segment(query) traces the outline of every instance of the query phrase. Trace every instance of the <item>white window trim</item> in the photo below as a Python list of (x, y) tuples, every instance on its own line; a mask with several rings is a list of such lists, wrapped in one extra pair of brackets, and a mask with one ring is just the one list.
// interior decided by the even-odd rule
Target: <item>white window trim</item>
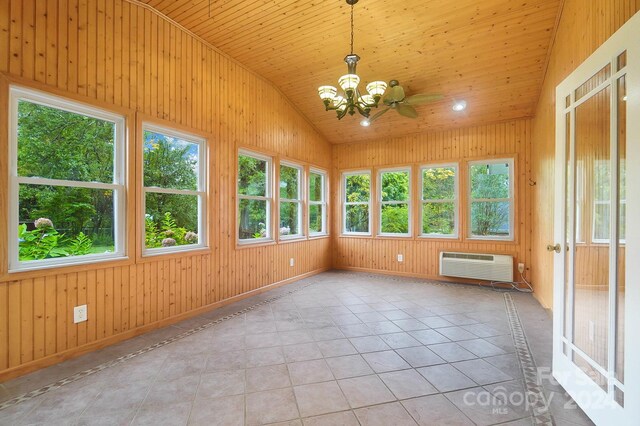
[[(281, 171), (281, 167), (283, 166), (296, 169), (298, 173), (297, 179), (298, 183), (298, 191), (297, 198), (295, 199), (280, 198), (280, 188), (278, 184), (278, 238), (281, 240), (300, 239), (305, 237), (305, 233), (303, 227), (303, 200), (304, 170), (303, 166), (292, 162), (284, 161), (280, 161), (280, 165), (279, 172)], [(297, 224), (299, 232), (295, 234), (282, 235), (280, 234), (281, 224), (280, 210), (282, 202), (293, 203), (298, 204)], [(281, 177), (279, 173), (279, 179)]]
[[(328, 235), (327, 220), (327, 203), (328, 173), (323, 170), (315, 168), (310, 168), (309, 172), (307, 190), (308, 211), (310, 212), (311, 206), (318, 205), (322, 207), (322, 217), (321, 219), (323, 232), (312, 232), (309, 228), (309, 236), (312, 237), (323, 236)], [(310, 198), (310, 178), (311, 174), (321, 175), (322, 181), (321, 201), (312, 201)], [(310, 213), (308, 214), (308, 222), (310, 222)]]
[[(237, 171), (236, 178), (236, 193), (237, 197), (236, 208), (236, 240), (239, 245), (248, 245), (273, 242), (272, 221), (273, 187), (273, 158), (269, 156), (240, 148), (236, 162)], [(262, 238), (240, 239), (239, 232), (239, 223), (238, 218), (240, 202), (242, 199), (253, 200), (266, 201), (266, 236)], [(241, 195), (239, 192), (238, 182), (239, 168), (239, 156), (246, 156), (266, 162), (266, 168), (265, 196), (259, 196)]]
[[(144, 132), (148, 131), (184, 140), (184, 141), (198, 145), (198, 165), (197, 186), (197, 190), (185, 190), (157, 187), (148, 187), (144, 186), (144, 162), (142, 161), (140, 165), (142, 172), (142, 198), (141, 202), (142, 210), (141, 227), (142, 255), (143, 257), (160, 255), (170, 253), (177, 253), (203, 249), (208, 247), (207, 198), (207, 185), (208, 179), (207, 168), (207, 139), (180, 131), (155, 124), (147, 123), (142, 123), (143, 138), (140, 149), (142, 153), (140, 157), (143, 160), (144, 152)], [(198, 243), (179, 246), (152, 248), (147, 248), (145, 242), (146, 195), (149, 193), (157, 193), (179, 195), (189, 195), (198, 197)]]
[[(125, 117), (111, 112), (42, 92), (13, 85), (10, 88), (8, 117), (9, 121), (9, 201), (8, 227), (9, 272), (16, 272), (85, 264), (118, 259), (126, 259), (126, 236), (125, 153), (126, 149), (125, 132)], [(19, 184), (28, 184), (86, 188), (91, 189), (103, 189), (113, 191), (113, 200), (114, 252), (106, 254), (94, 254), (28, 261), (19, 261), (18, 223), (19, 219)], [(112, 183), (85, 182), (35, 177), (19, 177), (17, 164), (18, 142), (17, 138), (18, 120), (17, 108), (20, 100), (38, 104), (114, 123), (115, 127), (114, 144), (114, 167)]]
[[(342, 180), (341, 184), (342, 188), (342, 234), (349, 236), (371, 236), (371, 224), (372, 196), (371, 192), (372, 176), (371, 170), (367, 170), (351, 171), (342, 173)], [(347, 195), (346, 190), (346, 179), (348, 176), (361, 175), (369, 175), (370, 183), (368, 202), (347, 202), (346, 199)], [(368, 205), (368, 232), (351, 232), (346, 230), (346, 221), (347, 217), (346, 212), (347, 205)]]
[[(410, 237), (412, 234), (412, 181), (412, 172), (411, 167), (398, 167), (392, 168), (379, 169), (377, 173), (377, 190), (378, 212), (378, 236), (403, 238), (404, 237)], [(408, 190), (409, 198), (405, 201), (382, 201), (382, 174), (391, 172), (404, 172), (408, 173)], [(382, 232), (382, 208), (386, 205), (402, 205), (405, 204), (408, 206), (408, 233), (394, 233)]]
[[(447, 163), (445, 164), (428, 164), (420, 167), (420, 207), (420, 238), (434, 238), (457, 239), (459, 236), (459, 167), (458, 163)], [(424, 186), (424, 171), (428, 169), (434, 169), (438, 168), (454, 168), (454, 199), (423, 199), (424, 194), (423, 190)], [(453, 234), (432, 233), (428, 234), (423, 233), (424, 225), (423, 227), (424, 208), (425, 204), (436, 203), (451, 203), (452, 201), (454, 205), (454, 230)]]
[[(467, 211), (468, 227), (467, 238), (470, 240), (485, 240), (508, 241), (514, 241), (514, 219), (515, 213), (514, 184), (514, 158), (501, 158), (499, 159), (493, 159), (470, 161), (467, 164), (467, 196), (468, 202)], [(509, 175), (509, 198), (482, 199), (473, 199), (471, 196), (471, 175), (470, 170), (473, 165), (484, 164), (503, 164), (508, 163)], [(472, 206), (473, 202), (508, 202), (510, 206), (509, 211), (509, 235), (504, 237), (500, 236), (477, 236), (472, 234)]]

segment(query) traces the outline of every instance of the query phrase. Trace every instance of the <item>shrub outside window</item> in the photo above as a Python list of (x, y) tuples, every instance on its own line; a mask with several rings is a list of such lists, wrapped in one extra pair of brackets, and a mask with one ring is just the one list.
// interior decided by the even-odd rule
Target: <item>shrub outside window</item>
[(371, 201), (371, 174), (368, 170), (358, 172), (349, 172), (343, 174), (343, 234), (350, 235), (371, 235), (370, 221)]
[(9, 122), (10, 126), (9, 156), (10, 160), (9, 271), (16, 271), (91, 262), (124, 257), (126, 220), (125, 210), (124, 117), (102, 110), (40, 92), (12, 86), (10, 90)]
[(309, 210), (309, 233), (311, 236), (318, 235), (327, 235), (327, 215), (326, 188), (327, 176), (325, 172), (315, 169), (311, 169), (309, 176), (308, 206)]
[(272, 192), (271, 188), (272, 170), (272, 158), (247, 151), (240, 151), (238, 158), (238, 178), (237, 182), (238, 204), (238, 239), (240, 243), (257, 243), (271, 240), (272, 236), (271, 229), (271, 214)]
[(379, 183), (380, 223), (379, 234), (385, 236), (409, 236), (411, 233), (411, 184), (410, 186), (411, 174), (410, 169), (406, 168), (399, 169), (390, 169), (379, 171)]
[(144, 243), (143, 254), (147, 255), (188, 250), (206, 247), (207, 243), (206, 150), (206, 140), (170, 129), (150, 124), (143, 124), (143, 200), (144, 222)]
[(421, 237), (456, 238), (458, 234), (458, 166), (454, 164), (423, 166), (421, 170), (421, 200), (422, 204)]
[(473, 162), (469, 162), (470, 214), (470, 238), (513, 240), (513, 159), (500, 159)]
[(279, 201), (279, 235), (281, 239), (294, 238), (303, 236), (304, 232), (302, 228), (302, 211), (303, 207), (302, 198), (302, 167), (294, 164), (282, 162), (280, 166)]

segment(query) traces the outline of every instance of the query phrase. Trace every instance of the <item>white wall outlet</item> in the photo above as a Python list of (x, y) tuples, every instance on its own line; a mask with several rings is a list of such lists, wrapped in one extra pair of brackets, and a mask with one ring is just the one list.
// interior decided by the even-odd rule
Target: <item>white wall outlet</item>
[(518, 270), (520, 273), (524, 273), (525, 268), (525, 264), (523, 263), (518, 263)]
[(87, 321), (87, 305), (82, 305), (74, 307), (74, 323), (78, 323), (82, 322)]
[(397, 257), (397, 261), (399, 262), (403, 262), (404, 260), (403, 254), (398, 254)]
[(290, 267), (294, 267), (295, 262), (294, 259), (295, 258), (290, 258), (290, 263), (289, 261)]

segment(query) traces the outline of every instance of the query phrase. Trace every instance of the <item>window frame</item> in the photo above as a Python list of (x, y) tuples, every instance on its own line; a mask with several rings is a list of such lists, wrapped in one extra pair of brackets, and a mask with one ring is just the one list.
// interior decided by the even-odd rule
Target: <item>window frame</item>
[[(382, 237), (399, 238), (404, 238), (411, 237), (413, 234), (412, 218), (413, 220), (413, 194), (412, 179), (413, 175), (411, 166), (406, 166), (404, 167), (395, 167), (378, 169), (376, 174), (377, 182), (376, 195), (377, 193), (377, 215), (378, 213), (377, 235)], [(394, 172), (406, 172), (408, 175), (408, 200), (404, 201), (382, 201), (382, 175), (385, 173), (392, 173)], [(382, 210), (384, 205), (402, 205), (407, 203), (408, 209), (408, 229), (407, 233), (396, 233), (382, 232)]]
[[(127, 259), (127, 242), (126, 233), (127, 229), (126, 194), (126, 151), (127, 147), (126, 130), (126, 116), (56, 95), (16, 85), (9, 85), (9, 96), (8, 121), (9, 127), (8, 160), (9, 166), (8, 239), (8, 272), (12, 273), (86, 264), (98, 262)], [(106, 254), (101, 253), (27, 261), (19, 261), (19, 246), (17, 225), (19, 221), (19, 188), (21, 184), (84, 188), (89, 189), (109, 190), (113, 192), (114, 252)], [(114, 123), (113, 178), (112, 183), (74, 181), (70, 180), (35, 177), (22, 177), (18, 175), (18, 105), (21, 100), (72, 113)]]
[[(307, 178), (307, 223), (309, 238), (325, 236), (329, 234), (327, 221), (328, 213), (327, 211), (328, 207), (327, 197), (328, 191), (328, 173), (321, 169), (310, 167)], [(316, 205), (320, 205), (322, 208), (322, 219), (321, 217), (323, 231), (319, 232), (312, 232), (310, 228), (310, 213), (311, 207)], [(311, 174), (316, 174), (322, 176), (322, 182), (321, 201), (311, 201), (310, 196)]]
[[(208, 217), (207, 213), (208, 197), (208, 175), (207, 171), (208, 143), (206, 138), (151, 122), (143, 121), (141, 128), (140, 152), (141, 188), (141, 227), (142, 257), (149, 257), (172, 253), (178, 253), (204, 249), (208, 248)], [(190, 190), (156, 187), (148, 187), (144, 185), (144, 135), (145, 131), (156, 133), (184, 140), (198, 145), (198, 165), (197, 190)], [(179, 246), (152, 248), (147, 248), (145, 242), (146, 196), (149, 193), (196, 196), (198, 200), (198, 243)]]
[[(343, 172), (341, 175), (342, 197), (341, 196), (342, 204), (342, 235), (347, 236), (372, 236), (372, 228), (371, 224), (372, 220), (372, 183), (373, 185), (372, 173), (370, 169)], [(348, 176), (355, 176), (357, 175), (368, 175), (370, 180), (369, 196), (367, 202), (347, 202), (346, 199), (347, 195), (346, 188), (346, 181)], [(368, 232), (352, 232), (346, 230), (346, 222), (347, 218), (346, 211), (349, 205), (368, 205)]]
[[(278, 213), (278, 219), (277, 234), (279, 240), (287, 240), (302, 239), (306, 237), (304, 226), (304, 182), (306, 182), (304, 170), (304, 166), (296, 163), (284, 160), (281, 160), (278, 165), (278, 187), (277, 191), (278, 195), (278, 201), (277, 205)], [(281, 223), (281, 202), (289, 203), (293, 203), (298, 204), (298, 209), (297, 220), (299, 233), (296, 234), (280, 235)], [(281, 178), (281, 169), (283, 166), (295, 169), (298, 171), (298, 197), (294, 199), (281, 198), (280, 184)]]
[[(503, 158), (496, 158), (467, 161), (467, 218), (468, 222), (467, 239), (472, 240), (481, 241), (485, 240), (492, 241), (515, 241), (515, 209), (516, 205), (515, 200), (515, 184), (514, 180), (515, 178), (514, 167), (515, 161), (514, 157), (505, 157)], [(508, 164), (509, 174), (509, 198), (476, 199), (472, 198), (471, 166), (481, 164), (485, 165), (498, 164), (504, 164)], [(506, 236), (479, 236), (473, 235), (472, 216), (472, 206), (474, 202), (506, 202), (510, 203), (509, 214), (509, 234)]]
[[(272, 209), (274, 201), (273, 192), (273, 187), (274, 161), (273, 157), (253, 151), (245, 149), (239, 149), (236, 158), (236, 174), (235, 178), (236, 194), (237, 199), (235, 212), (236, 234), (236, 243), (241, 246), (271, 243), (275, 241), (273, 231), (273, 220)], [(266, 236), (261, 238), (241, 239), (239, 233), (239, 227), (240, 223), (238, 219), (240, 208), (240, 203), (242, 199), (266, 201)], [(240, 171), (239, 166), (239, 156), (244, 156), (249, 157), (266, 162), (265, 170), (266, 174), (265, 191), (265, 196), (260, 196), (240, 195), (239, 190), (238, 179)]]
[[(460, 206), (460, 170), (459, 163), (443, 163), (441, 164), (426, 164), (419, 167), (420, 177), (419, 175), (420, 207), (420, 227), (419, 238), (450, 239), (458, 239), (460, 235), (460, 214), (459, 210)], [(428, 169), (436, 169), (438, 168), (453, 168), (455, 172), (454, 179), (454, 199), (424, 199), (424, 171)], [(424, 226), (423, 227), (424, 208), (426, 204), (437, 203), (443, 204), (452, 202), (454, 205), (454, 230), (453, 234), (442, 234), (438, 233), (426, 234), (423, 232)]]

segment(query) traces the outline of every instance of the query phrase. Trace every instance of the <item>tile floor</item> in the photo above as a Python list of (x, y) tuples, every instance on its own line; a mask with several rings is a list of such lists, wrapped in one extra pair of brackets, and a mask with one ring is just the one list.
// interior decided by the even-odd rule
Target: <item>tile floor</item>
[[(177, 324), (0, 385), (1, 402), (176, 335), (275, 296), (282, 297), (243, 314), (0, 411), (0, 425), (44, 424), (49, 425), (119, 424), (182, 425), (252, 425), (271, 424), (294, 425), (533, 425), (532, 410), (520, 401), (526, 390), (510, 330), (503, 294), (486, 288), (354, 273), (327, 272), (205, 314)], [(531, 295), (515, 294), (514, 299), (537, 366), (547, 369), (551, 364), (551, 319)], [(542, 384), (556, 425), (585, 425), (592, 424), (557, 384), (544, 380)]]

